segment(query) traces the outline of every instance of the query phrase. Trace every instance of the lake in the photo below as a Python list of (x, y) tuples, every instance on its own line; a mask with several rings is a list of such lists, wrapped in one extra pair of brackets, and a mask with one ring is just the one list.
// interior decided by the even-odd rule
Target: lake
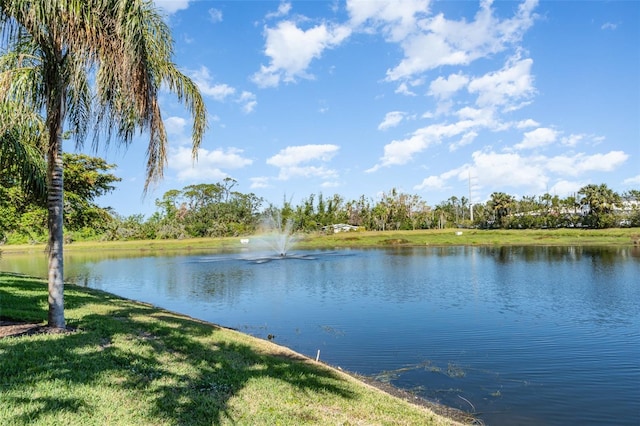
[[(67, 281), (152, 304), (261, 337), (274, 336), (274, 341), (315, 359), (319, 352), (321, 361), (407, 389), (427, 399), (472, 412), (489, 425), (558, 425), (579, 424), (636, 425), (640, 416), (640, 247), (428, 247), (408, 248), (294, 252), (283, 258), (239, 249), (233, 253), (197, 253), (174, 255), (151, 253), (126, 256), (120, 253), (68, 253), (65, 262)], [(0, 260), (0, 270), (46, 277), (46, 260), (44, 254), (4, 255)]]

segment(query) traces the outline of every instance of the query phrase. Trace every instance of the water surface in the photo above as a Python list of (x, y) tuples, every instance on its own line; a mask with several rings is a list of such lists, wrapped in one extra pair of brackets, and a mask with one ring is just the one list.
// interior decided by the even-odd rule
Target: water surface
[[(65, 262), (68, 281), (146, 302), (265, 338), (272, 333), (276, 342), (314, 358), (319, 350), (321, 359), (327, 363), (398, 385), (429, 399), (475, 413), (488, 424), (556, 425), (579, 424), (636, 425), (640, 416), (640, 254), (639, 248), (557, 247), (422, 247), (416, 248), (299, 252), (285, 258), (258, 255), (250, 252), (126, 257), (96, 253), (69, 253)], [(1, 270), (46, 276), (45, 256), (32, 255), (5, 255), (0, 261)]]

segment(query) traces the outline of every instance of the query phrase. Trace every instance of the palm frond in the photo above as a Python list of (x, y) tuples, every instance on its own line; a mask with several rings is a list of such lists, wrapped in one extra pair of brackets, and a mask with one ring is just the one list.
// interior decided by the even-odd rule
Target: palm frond
[(42, 149), (43, 143), (42, 139), (46, 132), (43, 119), (19, 105), (0, 101), (0, 169), (1, 173), (12, 176), (26, 191), (34, 194), (38, 199), (45, 200), (47, 191), (46, 176), (46, 164)]
[[(195, 159), (207, 125), (206, 107), (195, 83), (180, 71), (172, 61), (173, 45), (170, 29), (156, 6), (149, 0), (52, 0), (35, 2), (27, 0), (0, 0), (0, 24), (5, 41), (0, 48), (14, 56), (3, 58), (5, 65), (0, 64), (0, 72), (4, 69), (11, 73), (0, 76), (0, 88), (6, 88), (7, 99), (29, 98), (30, 107), (41, 113), (52, 100), (64, 96), (65, 124), (74, 135), (77, 148), (83, 144), (90, 129), (94, 135), (93, 148), (97, 149), (100, 143), (109, 144), (111, 140), (127, 146), (141, 131), (149, 134), (146, 189), (149, 184), (161, 178), (167, 162), (168, 141), (158, 101), (160, 91), (166, 89), (174, 93), (193, 117), (193, 155)], [(19, 61), (29, 66), (20, 71)]]
[(193, 119), (193, 154), (195, 158), (206, 128), (206, 107), (195, 83), (180, 71), (172, 61), (173, 45), (170, 30), (160, 14), (150, 1), (113, 1), (117, 6), (116, 18), (110, 21), (109, 33), (118, 35), (99, 46), (99, 69), (96, 74), (99, 128), (107, 122), (107, 138), (116, 133), (119, 142), (129, 144), (139, 128), (149, 132), (149, 143), (147, 151), (147, 178), (145, 192), (149, 184), (161, 179), (167, 162), (168, 141), (158, 102), (158, 93), (163, 88), (169, 88), (186, 106)]

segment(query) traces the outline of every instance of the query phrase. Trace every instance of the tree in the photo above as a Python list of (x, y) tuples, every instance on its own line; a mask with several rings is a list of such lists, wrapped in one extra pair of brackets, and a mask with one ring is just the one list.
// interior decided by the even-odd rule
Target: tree
[(361, 226), (370, 229), (374, 227), (372, 223), (372, 209), (369, 200), (362, 194), (359, 199), (347, 202), (345, 207), (347, 219), (347, 221), (350, 225)]
[(190, 235), (197, 237), (222, 236), (226, 234), (226, 224), (224, 220), (226, 206), (224, 186), (219, 183), (213, 184), (196, 184), (185, 187), (183, 191), (183, 195), (186, 201), (186, 206), (187, 210), (184, 217), (185, 228)]
[(95, 133), (94, 147), (102, 135), (109, 141), (113, 135), (119, 143), (130, 144), (138, 131), (149, 131), (146, 190), (149, 184), (162, 178), (168, 143), (159, 104), (158, 93), (161, 87), (166, 87), (185, 103), (193, 118), (193, 152), (194, 158), (206, 127), (206, 110), (201, 96), (194, 82), (180, 72), (172, 61), (173, 43), (169, 29), (153, 2), (140, 0), (94, 0), (76, 1), (54, 0), (0, 0), (0, 51), (4, 52), (0, 80), (0, 102), (24, 102), (32, 112), (43, 113), (46, 126), (47, 191), (49, 271), (48, 275), (49, 307), (48, 324), (53, 327), (65, 328), (63, 285), (63, 165), (62, 154), (63, 126), (67, 125), (78, 147), (85, 142), (89, 129)]
[[(46, 198), (46, 180), (44, 156), (41, 149), (44, 124), (40, 116), (24, 108), (22, 104), (17, 102), (0, 102), (0, 241), (4, 241), (7, 237), (6, 232), (10, 232), (20, 226), (20, 219), (33, 198), (43, 203)], [(2, 57), (0, 57), (0, 68), (2, 65)]]
[(94, 157), (84, 154), (79, 154), (63, 153), (65, 191), (70, 192), (88, 202), (92, 202), (97, 198), (114, 190), (112, 183), (122, 181), (119, 177), (107, 172), (115, 168), (116, 164), (109, 164), (103, 159), (99, 157)]
[[(111, 184), (121, 179), (105, 172), (116, 166), (107, 164), (103, 159), (86, 155), (64, 153), (63, 157), (64, 171), (64, 227), (66, 231), (80, 231), (94, 235), (104, 231), (113, 217), (108, 209), (100, 207), (94, 202), (95, 198), (114, 189)], [(46, 197), (27, 188), (14, 178), (13, 167), (0, 168), (0, 228), (14, 237), (26, 236), (30, 242), (41, 241), (47, 232), (47, 224)], [(44, 168), (44, 159), (41, 155), (42, 169), (41, 178), (46, 188)]]
[(245, 235), (254, 232), (258, 224), (259, 209), (263, 200), (254, 194), (245, 194), (231, 190), (238, 183), (234, 179), (225, 178), (222, 183), (189, 185), (181, 190), (171, 190), (166, 192), (161, 200), (156, 200), (156, 205), (161, 209), (150, 220), (157, 230), (155, 238), (178, 238), (186, 235), (194, 237), (215, 237)]
[(573, 227), (579, 223), (582, 217), (578, 213), (578, 211), (580, 204), (575, 194), (573, 195), (569, 195), (559, 201), (562, 207), (563, 223), (564, 227), (569, 226)]
[(120, 178), (107, 172), (117, 166), (113, 164), (108, 164), (104, 159), (83, 154), (77, 154), (63, 153), (64, 176), (64, 197), (65, 201), (64, 224), (66, 229), (76, 231), (87, 227), (99, 232), (106, 229), (110, 216), (107, 210), (95, 204), (95, 199), (116, 189), (112, 184), (121, 180)]
[(407, 196), (407, 207), (408, 217), (411, 225), (411, 229), (415, 230), (420, 227), (421, 228), (426, 225), (428, 212), (430, 210), (426, 202), (417, 195)]
[(621, 195), (621, 200), (627, 217), (620, 222), (626, 226), (639, 227), (640, 225), (640, 190), (632, 189), (625, 192)]
[(493, 211), (495, 216), (495, 220), (496, 224), (500, 227), (504, 227), (506, 223), (506, 219), (514, 203), (514, 199), (512, 196), (502, 192), (495, 192), (491, 194), (491, 198), (488, 203), (488, 204)]
[(589, 226), (597, 228), (604, 228), (613, 226), (615, 223), (611, 214), (615, 206), (619, 205), (621, 201), (620, 196), (605, 184), (596, 185), (590, 184), (581, 188), (577, 194), (581, 196), (580, 203), (586, 210), (586, 221)]

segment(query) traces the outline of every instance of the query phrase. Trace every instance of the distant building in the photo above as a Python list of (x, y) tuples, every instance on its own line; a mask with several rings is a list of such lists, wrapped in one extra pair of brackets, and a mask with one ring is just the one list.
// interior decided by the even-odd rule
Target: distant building
[(331, 224), (333, 225), (324, 226), (322, 227), (322, 231), (326, 233), (336, 233), (353, 231), (357, 231), (360, 227), (347, 224)]

